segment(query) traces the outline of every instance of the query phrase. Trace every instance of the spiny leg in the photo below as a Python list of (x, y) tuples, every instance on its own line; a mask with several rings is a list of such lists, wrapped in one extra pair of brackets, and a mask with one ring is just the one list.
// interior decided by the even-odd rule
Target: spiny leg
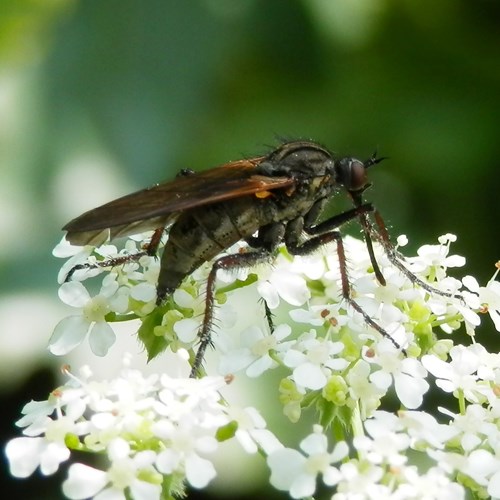
[(265, 312), (265, 316), (268, 324), (269, 329), (271, 334), (273, 334), (275, 329), (274, 324), (274, 315), (269, 307), (269, 305), (263, 296), (261, 300), (264, 305)]
[[(229, 270), (233, 269), (250, 267), (262, 262), (267, 261), (270, 257), (270, 252), (266, 250), (259, 250), (241, 254), (233, 254), (221, 257), (215, 261), (208, 276), (206, 288), (205, 309), (202, 326), (199, 335), (199, 346), (193, 362), (190, 377), (195, 378), (199, 373), (204, 357), (206, 350), (211, 343), (211, 331), (213, 323), (216, 276), (219, 269)], [(266, 318), (267, 317), (267, 303), (266, 305)]]
[(311, 235), (316, 235), (331, 231), (356, 218), (359, 219), (363, 228), (365, 239), (371, 263), (376, 277), (380, 284), (385, 286), (386, 282), (375, 257), (371, 235), (368, 226), (368, 214), (375, 210), (371, 203), (363, 203), (360, 195), (353, 197), (356, 207), (346, 211), (318, 224), (315, 224), (316, 216), (310, 218), (310, 214), (314, 212), (319, 212), (319, 210), (314, 210), (315, 206), (306, 216), (304, 220), (304, 230)]
[(365, 241), (374, 273), (379, 283), (384, 286), (386, 285), (386, 281), (381, 271), (375, 256), (370, 230), (370, 225), (367, 214), (365, 213), (360, 215), (359, 219), (362, 226)]
[(417, 276), (404, 265), (396, 249), (390, 240), (389, 235), (382, 217), (379, 211), (375, 209), (373, 212), (373, 216), (377, 226), (377, 231), (367, 220), (366, 223), (367, 232), (371, 232), (380, 243), (382, 246), (390, 262), (399, 270), (414, 284), (419, 286), (431, 294), (436, 294), (442, 296), (451, 298), (455, 297), (460, 298), (460, 295), (440, 290), (427, 283)]
[(337, 245), (337, 252), (341, 277), (342, 294), (344, 299), (348, 302), (350, 306), (363, 316), (364, 321), (369, 325), (380, 333), (384, 337), (388, 338), (397, 349), (401, 349), (405, 352), (401, 347), (386, 330), (382, 328), (379, 324), (372, 320), (370, 316), (365, 312), (361, 306), (352, 299), (351, 288), (349, 281), (347, 269), (347, 263), (344, 246), (341, 234), (337, 233), (334, 237)]
[[(379, 211), (372, 205), (372, 211), (363, 211), (359, 216), (359, 220), (362, 227), (371, 262), (377, 279), (383, 285), (387, 284), (382, 274), (377, 263), (374, 253), (372, 241), (372, 236), (381, 244), (390, 262), (399, 270), (414, 284), (418, 285), (429, 293), (440, 295), (446, 297), (456, 297), (456, 294), (439, 290), (425, 282), (409, 270), (403, 263), (401, 257), (390, 240), (389, 234), (383, 219)], [(358, 192), (350, 192), (351, 196), (356, 207), (360, 208), (367, 205), (363, 203), (362, 196), (363, 191)], [(376, 229), (369, 220), (368, 213), (372, 213), (377, 227)]]
[(286, 246), (293, 255), (306, 255), (312, 253), (320, 247), (328, 243), (335, 241), (337, 246), (337, 251), (341, 280), (342, 295), (344, 300), (355, 310), (360, 313), (367, 324), (380, 333), (383, 337), (388, 338), (397, 349), (401, 349), (401, 346), (393, 339), (389, 333), (370, 317), (356, 301), (352, 297), (352, 293), (347, 270), (347, 261), (342, 236), (340, 232), (335, 230), (314, 237), (301, 244), (293, 245), (290, 239)]
[(110, 258), (100, 262), (94, 263), (88, 263), (75, 265), (68, 273), (64, 281), (66, 282), (70, 281), (75, 272), (85, 269), (93, 269), (110, 267), (114, 267), (132, 262), (137, 261), (144, 256), (155, 256), (157, 252), (163, 233), (164, 229), (163, 227), (155, 230), (149, 242), (144, 250), (133, 254)]

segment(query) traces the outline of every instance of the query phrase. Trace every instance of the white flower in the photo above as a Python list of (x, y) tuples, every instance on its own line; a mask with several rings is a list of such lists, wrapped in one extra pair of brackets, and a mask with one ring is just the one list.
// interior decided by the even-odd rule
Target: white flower
[(404, 406), (410, 409), (418, 408), (421, 404), (423, 399), (423, 395), (428, 391), (429, 385), (425, 379), (427, 372), (419, 361), (413, 358), (402, 358), (402, 356), (387, 339), (382, 339), (377, 345), (374, 357), (366, 357), (367, 361), (380, 365), (381, 369), (370, 374), (370, 380), (381, 389), (386, 391), (394, 379), (394, 386), (399, 399)]
[(471, 276), (464, 277), (462, 281), (467, 288), (478, 295), (478, 300), (481, 305), (489, 314), (495, 326), (496, 330), (500, 332), (500, 282), (495, 280), (495, 279), (498, 274), (499, 270), (497, 270), (491, 279), (490, 279), (485, 287), (481, 287), (475, 278)]
[(352, 460), (344, 463), (340, 467), (341, 479), (337, 488), (337, 493), (332, 496), (332, 500), (371, 499), (375, 500), (385, 498), (390, 498), (390, 488), (381, 483), (384, 472), (382, 467), (369, 463)]
[(406, 482), (399, 485), (394, 493), (393, 497), (399, 499), (445, 500), (462, 500), (466, 497), (464, 489), (461, 485), (451, 481), (446, 475), (443, 470), (438, 467), (432, 467), (424, 473), (419, 472), (416, 466), (404, 467), (399, 475), (399, 480)]
[(283, 447), (277, 439), (266, 427), (266, 422), (255, 408), (250, 407), (243, 409), (235, 407), (229, 407), (227, 412), (229, 417), (238, 424), (235, 436), (243, 448), (246, 452), (252, 454), (257, 452), (259, 447), (268, 455), (274, 451)]
[(370, 370), (370, 365), (365, 361), (360, 359), (356, 363), (349, 371), (346, 377), (349, 387), (349, 392), (352, 399), (357, 400), (361, 403), (361, 408), (363, 411), (363, 419), (368, 416), (378, 407), (379, 401), (384, 392), (369, 380)]
[[(216, 435), (220, 428), (228, 425), (230, 409), (222, 403), (219, 390), (227, 384), (222, 377), (208, 377), (198, 380), (155, 375), (145, 376), (138, 371), (125, 367), (116, 379), (100, 382), (93, 380), (88, 369), (83, 379), (69, 373), (70, 379), (67, 384), (57, 389), (49, 402), (31, 403), (23, 410), (25, 415), (19, 422), (26, 427), (24, 432), (36, 437), (16, 438), (9, 443), (6, 450), (12, 473), (20, 477), (28, 477), (39, 465), (43, 474), (53, 474), (61, 462), (68, 459), (70, 452), (66, 442), (73, 448), (96, 452), (106, 451), (109, 461), (108, 469), (100, 471), (77, 463), (71, 468), (69, 478), (64, 485), (65, 494), (71, 498), (123, 498), (127, 495), (136, 498), (159, 498), (161, 474), (176, 474), (181, 481), (184, 477), (194, 487), (204, 487), (215, 475), (215, 468), (205, 455), (214, 453), (218, 447)], [(247, 444), (251, 439), (265, 450), (275, 449), (280, 444), (265, 427), (265, 423), (254, 410), (249, 408), (247, 412), (246, 430), (243, 423), (238, 437)]]
[(7, 444), (5, 451), (9, 462), (11, 474), (16, 477), (23, 478), (29, 477), (40, 465), (40, 470), (43, 475), (50, 475), (56, 472), (60, 464), (69, 458), (70, 452), (63, 442), (50, 442), (43, 438), (20, 437), (10, 440)]
[(104, 318), (112, 309), (109, 301), (119, 285), (115, 282), (115, 286), (103, 285), (99, 294), (92, 298), (81, 282), (67, 282), (60, 286), (60, 296), (64, 302), (74, 307), (81, 308), (83, 312), (79, 315), (69, 316), (60, 321), (56, 327), (50, 340), (49, 350), (56, 355), (65, 355), (80, 344), (90, 330), (89, 341), (92, 351), (99, 356), (105, 356), (116, 340), (116, 336), (112, 329)]
[[(6, 452), (12, 474), (17, 477), (29, 477), (39, 465), (43, 475), (51, 475), (57, 471), (60, 464), (70, 458), (70, 451), (65, 442), (67, 434), (80, 435), (86, 432), (87, 425), (79, 420), (85, 408), (85, 403), (80, 403), (81, 394), (71, 388), (69, 397), (63, 397), (63, 391), (59, 389), (56, 396), (52, 395), (49, 401), (28, 403), (23, 409), (24, 416), (15, 424), (21, 427), (25, 427), (23, 434), (28, 437), (15, 438), (7, 443)], [(57, 417), (51, 419), (50, 415), (55, 412)], [(66, 411), (64, 416), (62, 413), (62, 406)]]
[(149, 500), (160, 499), (161, 485), (140, 479), (147, 472), (154, 477), (155, 472), (152, 466), (156, 455), (153, 451), (147, 451), (139, 452), (131, 456), (131, 452), (128, 442), (118, 437), (108, 447), (108, 454), (111, 464), (107, 471), (103, 471), (78, 463), (70, 467), (67, 480), (63, 484), (63, 492), (69, 499), (76, 500), (92, 497), (98, 500), (103, 499), (126, 500), (126, 490), (134, 500)]
[(198, 427), (194, 427), (181, 421), (177, 426), (166, 420), (153, 425), (153, 433), (168, 444), (168, 448), (158, 454), (155, 463), (159, 471), (166, 474), (177, 472), (185, 474), (187, 480), (194, 488), (203, 488), (217, 475), (213, 463), (199, 455), (213, 453), (217, 450), (217, 441), (214, 436), (209, 434)]
[[(472, 337), (482, 313), (489, 312), (498, 328), (500, 321), (500, 285), (493, 279), (483, 288), (471, 276), (461, 282), (446, 276), (448, 267), (461, 266), (465, 259), (449, 254), (454, 235), (439, 237), (439, 245), (425, 245), (416, 256), (406, 260), (396, 251), (388, 255), (373, 232), (374, 253), (387, 285), (378, 284), (365, 242), (348, 237), (344, 239), (348, 277), (352, 301), (346, 300), (345, 282), (333, 244), (324, 255), (291, 258), (282, 250), (272, 265), (218, 273), (213, 321), (214, 345), (239, 341), (236, 348), (226, 348), (219, 365), (225, 375), (244, 369), (248, 377), (256, 377), (277, 366), (284, 373), (278, 391), (286, 416), (297, 422), (303, 409), (317, 410), (321, 422), (329, 423), (336, 436), (347, 426), (346, 433), (354, 436), (352, 458), (343, 440), (328, 452), (327, 434), (317, 425), (295, 451), (280, 444), (256, 408), (233, 407), (223, 389), (231, 377), (182, 378), (163, 374), (148, 377), (127, 367), (114, 380), (96, 381), (91, 376), (73, 377), (46, 401), (27, 404), (18, 425), (24, 426), (23, 437), (11, 441), (6, 449), (12, 473), (25, 478), (39, 467), (43, 474), (52, 474), (74, 449), (107, 455), (101, 471), (77, 463), (71, 467), (63, 489), (69, 498), (146, 499), (178, 494), (181, 482), (202, 489), (216, 477), (214, 463), (222, 441), (236, 439), (246, 453), (267, 455), (272, 484), (297, 499), (313, 495), (320, 474), (336, 500), (464, 498), (461, 480), (475, 493), (496, 496), (500, 491), (499, 455), (500, 445), (498, 389), (500, 385), (500, 355), (488, 353), (480, 344), (453, 347), (454, 337), (435, 342), (436, 328), (451, 333), (462, 325)], [(94, 352), (105, 354), (115, 338), (106, 321), (143, 317), (140, 337), (152, 355), (167, 347), (192, 349), (205, 313), (205, 283), (212, 264), (208, 261), (193, 273), (161, 307), (156, 307), (156, 282), (160, 263), (148, 255), (128, 261), (126, 256), (141, 251), (142, 245), (129, 240), (121, 251), (110, 245), (80, 250), (60, 246), (58, 253), (71, 257), (65, 268), (87, 262), (98, 266), (76, 271), (60, 289), (61, 300), (81, 310), (58, 325), (51, 341), (51, 351), (63, 354), (80, 343), (88, 332)], [(392, 413), (376, 410), (392, 385), (400, 404), (406, 408), (419, 408), (429, 387), (426, 368), (436, 379), (436, 385), (457, 398), (458, 414), (441, 409), (451, 422), (441, 425), (430, 413), (404, 410)], [(289, 316), (296, 326), (279, 324), (271, 335), (248, 317), (258, 314), (241, 299), (261, 294), (280, 322)], [(99, 293), (93, 298), (79, 281), (105, 272)], [(406, 356), (390, 342), (389, 336), (406, 349)], [(426, 461), (428, 469), (416, 468), (413, 461)], [(98, 265), (120, 263), (110, 270)], [(419, 273), (416, 281), (404, 269)], [(432, 293), (433, 285), (447, 294)], [(308, 325), (306, 334), (297, 322)], [(365, 314), (352, 307), (353, 300)], [(422, 363), (415, 357), (425, 353)]]
[(465, 263), (465, 257), (454, 255), (449, 256), (449, 244), (457, 238), (453, 235), (446, 235), (439, 238), (440, 245), (424, 245), (417, 250), (418, 257), (409, 258), (408, 261), (412, 263), (411, 268), (414, 272), (429, 275), (433, 270), (436, 274), (438, 280), (445, 278), (445, 269), (449, 267), (462, 267)]
[(495, 498), (500, 498), (500, 458), (485, 449), (478, 449), (471, 452), (468, 457), (466, 465), (460, 471), (469, 476), (481, 486), (485, 486), (490, 497)]
[[(411, 446), (415, 448), (422, 446), (422, 443), (428, 443), (431, 447), (439, 449), (443, 448), (445, 442), (450, 440), (456, 436), (459, 431), (452, 426), (438, 423), (436, 419), (431, 414), (420, 411), (399, 411), (399, 417), (397, 420), (399, 427), (393, 429), (400, 431), (404, 429), (411, 439)], [(382, 413), (386, 413), (377, 411), (374, 415), (375, 420)], [(367, 421), (365, 425), (369, 425), (370, 421)], [(385, 422), (387, 426), (387, 420)]]
[(378, 425), (378, 420), (372, 420), (367, 428), (371, 435), (371, 438), (367, 436), (356, 436), (353, 441), (353, 444), (360, 454), (370, 462), (376, 465), (385, 464), (396, 467), (405, 464), (408, 458), (402, 453), (409, 447), (410, 441), (408, 436), (403, 433), (396, 433), (391, 430)]
[(493, 443), (500, 437), (497, 425), (492, 422), (493, 418), (489, 410), (477, 404), (472, 404), (467, 407), (464, 415), (458, 414), (455, 415), (450, 412), (445, 412), (455, 419), (451, 422), (450, 426), (456, 433), (460, 435), (460, 443), (464, 451), (469, 452), (483, 443), (488, 439), (488, 436), (492, 438)]
[(269, 455), (267, 461), (271, 471), (270, 483), (277, 489), (288, 491), (292, 498), (302, 498), (310, 496), (315, 492), (317, 475), (321, 474), (325, 484), (331, 486), (336, 484), (340, 478), (339, 470), (331, 464), (341, 460), (348, 454), (347, 444), (342, 441), (337, 443), (332, 452), (328, 452), (328, 446), (327, 437), (323, 434), (320, 426), (315, 426), (314, 432), (300, 442), (300, 448), (305, 454), (291, 448), (281, 448), (276, 450)]
[(320, 389), (325, 386), (329, 375), (332, 370), (341, 370), (347, 367), (348, 363), (345, 359), (334, 357), (344, 349), (344, 344), (340, 342), (334, 342), (316, 337), (316, 332), (312, 330), (300, 337), (296, 345), (285, 353), (284, 360), (284, 364), (289, 367), (293, 368), (292, 379), (300, 386), (314, 390)]
[(473, 349), (462, 346), (455, 346), (450, 351), (451, 362), (445, 362), (433, 355), (425, 355), (422, 359), (422, 365), (437, 378), (436, 385), (446, 392), (452, 392), (458, 389), (463, 390), (466, 397), (473, 402), (477, 402), (477, 395), (476, 397), (478, 375), (475, 375), (481, 361)]
[(310, 296), (310, 292), (305, 279), (300, 270), (292, 267), (290, 262), (280, 254), (272, 267), (260, 273), (261, 278), (257, 287), (259, 295), (265, 300), (270, 309), (275, 309), (280, 304), (280, 298), (289, 304), (296, 306), (300, 306), (306, 302)]
[(284, 351), (292, 342), (283, 342), (291, 333), (291, 328), (287, 325), (283, 324), (277, 326), (271, 334), (265, 332), (257, 326), (253, 325), (242, 332), (240, 336), (242, 347), (227, 352), (221, 357), (219, 367), (219, 372), (223, 374), (233, 374), (242, 369), (246, 368), (246, 375), (253, 378), (259, 376), (267, 370), (276, 366), (278, 364), (271, 358), (270, 352)]

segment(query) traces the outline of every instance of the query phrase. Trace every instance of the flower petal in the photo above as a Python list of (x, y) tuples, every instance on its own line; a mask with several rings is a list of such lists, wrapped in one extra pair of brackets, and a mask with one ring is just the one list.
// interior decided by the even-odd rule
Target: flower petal
[(62, 488), (65, 496), (72, 500), (80, 500), (95, 496), (100, 491), (104, 488), (107, 483), (107, 474), (101, 470), (95, 469), (84, 464), (76, 463), (69, 468), (68, 477), (63, 483)]
[(49, 349), (52, 354), (57, 355), (64, 355), (66, 354), (78, 346), (84, 339), (87, 333), (90, 324), (81, 316), (69, 316), (60, 321), (56, 326), (52, 335), (49, 341)]
[(92, 328), (89, 337), (89, 342), (92, 352), (96, 355), (102, 357), (106, 355), (110, 347), (114, 344), (116, 340), (116, 336), (113, 330), (109, 324), (104, 321), (96, 322)]

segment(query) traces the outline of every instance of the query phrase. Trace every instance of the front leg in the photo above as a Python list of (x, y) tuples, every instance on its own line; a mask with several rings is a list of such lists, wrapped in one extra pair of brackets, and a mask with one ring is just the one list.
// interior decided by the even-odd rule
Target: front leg
[[(294, 255), (307, 255), (315, 251), (322, 246), (328, 243), (335, 241), (336, 242), (341, 280), (342, 295), (344, 300), (355, 310), (362, 315), (365, 322), (377, 331), (384, 337), (388, 338), (397, 349), (401, 349), (401, 346), (391, 337), (389, 333), (371, 318), (355, 301), (352, 297), (352, 292), (349, 280), (344, 244), (341, 233), (337, 230), (334, 230), (317, 235), (302, 243), (298, 243), (298, 238), (303, 227), (303, 221), (301, 217), (289, 223), (285, 236), (287, 248), (290, 253)], [(309, 233), (308, 229), (303, 230)]]

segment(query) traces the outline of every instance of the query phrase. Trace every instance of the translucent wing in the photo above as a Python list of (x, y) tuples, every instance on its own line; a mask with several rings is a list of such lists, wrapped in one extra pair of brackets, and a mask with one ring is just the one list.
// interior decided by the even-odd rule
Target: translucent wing
[(256, 167), (264, 157), (252, 158), (254, 159), (239, 160), (205, 171), (178, 176), (173, 180), (127, 195), (91, 210), (74, 219), (62, 228), (67, 231), (66, 239), (74, 245), (95, 244), (103, 239), (103, 234), (112, 238), (156, 229), (171, 224), (180, 212), (189, 209), (254, 194), (293, 186), (295, 181), (290, 177), (275, 177), (256, 174)]

